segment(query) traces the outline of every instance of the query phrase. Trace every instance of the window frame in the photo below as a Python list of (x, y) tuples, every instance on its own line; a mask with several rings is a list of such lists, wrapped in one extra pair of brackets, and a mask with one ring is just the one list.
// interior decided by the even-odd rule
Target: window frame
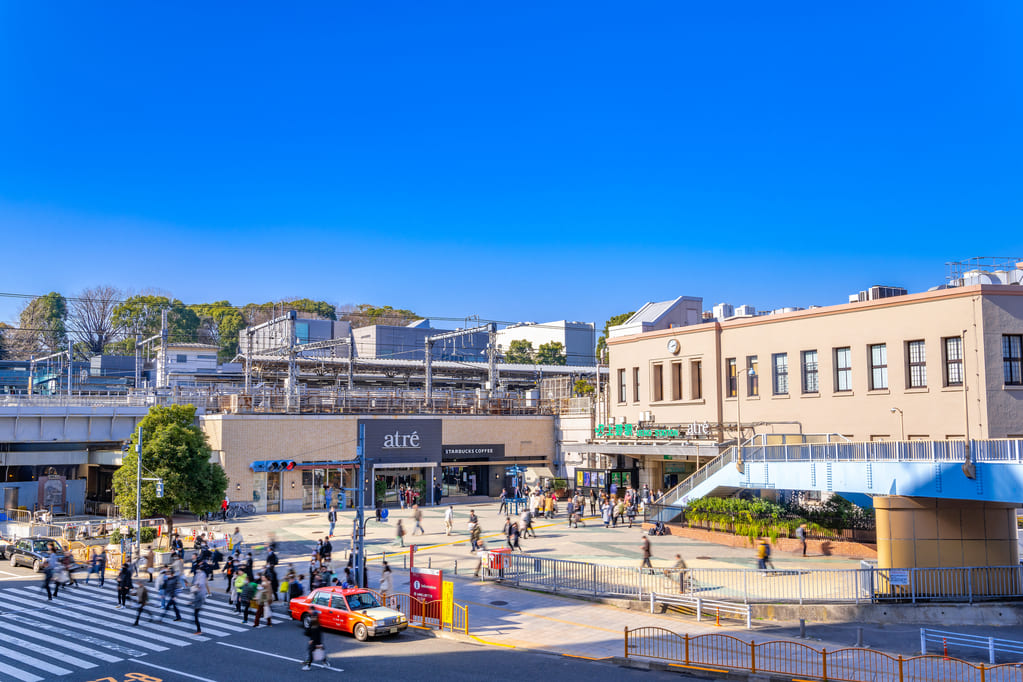
[(652, 379), (652, 392), (651, 401), (656, 402), (663, 401), (664, 397), (663, 384), (663, 363), (659, 362), (653, 364)]
[(759, 380), (758, 355), (747, 355), (746, 360), (747, 386), (747, 397), (759, 397)]
[(1002, 344), (1003, 366), (1003, 381), (1005, 386), (1023, 386), (1023, 334), (1003, 334)]
[[(910, 389), (921, 389), (927, 387), (926, 357), (926, 343), (924, 339), (913, 339), (905, 342), (906, 348), (906, 386)], [(919, 358), (914, 361), (914, 348), (920, 348)], [(915, 377), (915, 371), (919, 372), (919, 375)]]
[[(962, 336), (951, 336), (942, 338), (943, 366), (943, 385), (946, 387), (962, 387), (964, 376), (963, 370), (964, 366), (963, 359), (963, 340)], [(957, 357), (953, 358), (950, 353), (950, 342), (954, 342)], [(958, 381), (953, 381), (952, 377), (954, 373), (958, 375)]]
[[(889, 384), (887, 354), (887, 343), (868, 344), (867, 350), (869, 371), (869, 389), (872, 391), (880, 391), (889, 390)], [(875, 363), (874, 350), (878, 348), (882, 357), (882, 363)]]
[(738, 377), (737, 373), (738, 369), (737, 362), (737, 358), (734, 357), (726, 359), (726, 398), (738, 398)]
[(673, 361), (671, 364), (671, 400), (675, 401), (682, 400), (684, 395), (683, 390), (682, 361)]
[(618, 368), (618, 403), (627, 403), (627, 393), (626, 368)]
[[(815, 349), (800, 351), (801, 371), (801, 392), (804, 394), (819, 394), (820, 390), (819, 377), (819, 352)], [(808, 359), (811, 354), (813, 358), (811, 363)]]
[[(781, 353), (772, 353), (772, 393), (776, 396), (784, 396), (789, 394), (788, 373), (788, 352)], [(781, 364), (778, 363), (781, 359)]]
[[(852, 350), (851, 346), (833, 347), (834, 375), (834, 392), (839, 393), (847, 393), (852, 392), (853, 388), (852, 375)], [(847, 387), (843, 389), (843, 377)], [(847, 364), (842, 365), (843, 358)]]
[(703, 398), (702, 389), (702, 360), (692, 360), (690, 363), (690, 388), (692, 400), (699, 400)]
[(640, 367), (633, 367), (633, 402), (640, 402)]

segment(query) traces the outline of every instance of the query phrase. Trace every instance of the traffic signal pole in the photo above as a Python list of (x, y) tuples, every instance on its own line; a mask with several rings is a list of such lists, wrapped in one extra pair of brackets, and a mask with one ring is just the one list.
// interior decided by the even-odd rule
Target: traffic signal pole
[(358, 427), (357, 453), (358, 463), (358, 483), (356, 493), (356, 512), (353, 531), (354, 536), (353, 549), (353, 576), (356, 583), (363, 587), (368, 587), (364, 540), (365, 522), (365, 491), (367, 480), (365, 449), (365, 425), (360, 423)]

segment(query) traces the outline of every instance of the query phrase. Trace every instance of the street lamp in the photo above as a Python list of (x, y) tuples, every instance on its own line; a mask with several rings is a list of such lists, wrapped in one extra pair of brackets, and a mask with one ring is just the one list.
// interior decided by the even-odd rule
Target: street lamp
[(736, 466), (740, 473), (744, 473), (744, 462), (742, 454), (742, 438), (741, 415), (741, 391), (739, 378), (743, 373), (747, 373), (748, 377), (756, 377), (756, 370), (750, 367), (739, 369), (736, 373), (736, 388), (737, 410), (737, 446), (738, 458), (736, 462)]
[(900, 420), (901, 440), (905, 442), (904, 416), (903, 410), (897, 407), (892, 407), (890, 411), (893, 414), (898, 413)]
[(964, 400), (965, 432), (965, 455), (962, 470), (965, 476), (970, 479), (976, 479), (976, 473), (971, 454), (969, 427), (969, 404), (966, 365), (966, 338), (967, 330), (963, 329), (961, 336), (961, 349), (962, 381)]

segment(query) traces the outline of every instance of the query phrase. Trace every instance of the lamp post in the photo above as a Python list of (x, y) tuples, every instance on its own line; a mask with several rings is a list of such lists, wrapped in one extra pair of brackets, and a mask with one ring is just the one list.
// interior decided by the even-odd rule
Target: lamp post
[(969, 427), (969, 408), (966, 357), (966, 338), (967, 330), (963, 329), (961, 336), (962, 378), (964, 402), (965, 432), (965, 455), (962, 470), (965, 476), (970, 479), (976, 479), (976, 474), (974, 465), (972, 462)]
[(736, 388), (737, 410), (737, 446), (738, 457), (736, 463), (736, 467), (740, 473), (744, 473), (744, 460), (742, 454), (742, 438), (741, 415), (741, 391), (739, 378), (743, 373), (747, 373), (748, 377), (756, 377), (756, 370), (750, 367), (739, 369), (736, 373)]
[(136, 451), (137, 459), (136, 463), (137, 475), (136, 498), (136, 530), (135, 537), (136, 549), (134, 558), (137, 560), (141, 555), (141, 485), (142, 481), (141, 468), (142, 437), (143, 429), (139, 425), (137, 433)]
[(903, 410), (897, 407), (892, 407), (890, 411), (893, 414), (898, 413), (900, 420), (900, 424), (901, 440), (905, 442), (904, 416)]

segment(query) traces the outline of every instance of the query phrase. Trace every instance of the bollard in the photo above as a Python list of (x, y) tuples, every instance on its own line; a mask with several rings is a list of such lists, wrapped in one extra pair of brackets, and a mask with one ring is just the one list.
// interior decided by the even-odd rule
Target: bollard
[(720, 627), (721, 626), (720, 621), (720, 610), (719, 606), (716, 610), (716, 621), (715, 626)]
[(943, 656), (944, 660), (948, 660), (947, 639), (943, 637)]
[(857, 636), (856, 640), (855, 647), (859, 648), (863, 648), (863, 627), (857, 627)]
[(402, 558), (403, 560), (403, 569), (404, 571), (407, 567), (407, 556), (405, 555), (404, 554)]
[(429, 557), (428, 560), (428, 569), (432, 568), (432, 557)]
[(456, 575), (458, 574), (457, 560), (454, 561), (454, 565), (453, 574)]
[(806, 638), (806, 632), (805, 619), (800, 618), (799, 623), (799, 638), (804, 639)]

